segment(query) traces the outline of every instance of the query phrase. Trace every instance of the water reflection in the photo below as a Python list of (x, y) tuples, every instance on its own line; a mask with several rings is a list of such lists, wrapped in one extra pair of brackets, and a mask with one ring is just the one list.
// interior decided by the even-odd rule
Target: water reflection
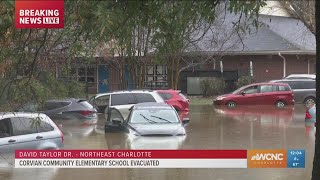
[(281, 126), (287, 124), (288, 124), (293, 120), (294, 114), (294, 109), (295, 108), (291, 107), (280, 109), (273, 106), (239, 106), (235, 108), (229, 108), (225, 106), (216, 106), (215, 109), (216, 112), (225, 116), (227, 116), (239, 121), (256, 121), (260, 123), (260, 125), (275, 126)]
[(241, 180), (254, 179), (264, 180), (275, 179), (283, 180), (288, 179), (293, 180), (310, 179), (314, 149), (315, 129), (313, 124), (304, 120), (306, 108), (303, 106), (295, 106), (294, 109), (275, 109), (272, 107), (240, 107), (233, 109), (219, 108), (211, 106), (190, 106), (190, 124), (186, 126), (187, 136), (182, 137), (182, 139), (175, 139), (175, 137), (139, 137), (133, 140), (124, 133), (105, 133), (104, 130), (105, 119), (100, 117), (96, 125), (82, 126), (78, 123), (72, 123), (60, 121), (55, 123), (62, 124), (62, 128), (65, 134), (65, 149), (306, 149), (306, 168), (302, 169), (190, 169), (148, 169), (148, 173), (143, 169), (58, 169), (54, 171), (51, 169), (18, 169), (4, 170), (0, 169), (0, 180), (32, 180), (36, 179), (51, 180), (73, 179), (82, 180), (92, 179), (96, 180), (113, 179), (152, 179), (156, 180), (165, 179), (215, 179), (232, 180), (237, 179)]

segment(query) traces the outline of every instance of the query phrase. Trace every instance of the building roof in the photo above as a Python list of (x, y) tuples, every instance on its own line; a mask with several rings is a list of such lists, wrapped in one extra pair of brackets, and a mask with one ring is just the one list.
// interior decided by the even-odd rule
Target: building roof
[[(235, 32), (233, 24), (239, 19), (239, 15), (231, 14), (227, 14), (217, 19), (217, 23), (212, 26), (208, 32), (204, 35), (202, 39), (188, 46), (186, 52), (222, 52), (225, 54), (276, 54), (283, 52), (290, 54), (308, 54), (315, 55), (316, 45), (315, 37), (302, 21), (291, 17), (260, 14), (258, 20), (260, 26), (258, 29), (254, 27), (247, 29), (247, 33)], [(193, 39), (199, 38), (204, 31), (196, 33)], [(244, 18), (240, 23), (243, 25), (247, 25), (253, 21), (248, 23)]]

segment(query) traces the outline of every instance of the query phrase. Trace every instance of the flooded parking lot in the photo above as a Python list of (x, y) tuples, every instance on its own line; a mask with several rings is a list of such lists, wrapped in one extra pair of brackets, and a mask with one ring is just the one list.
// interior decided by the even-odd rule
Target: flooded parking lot
[(315, 130), (312, 123), (306, 123), (304, 119), (305, 113), (305, 107), (301, 106), (279, 110), (271, 107), (239, 107), (234, 109), (218, 108), (212, 106), (202, 105), (190, 106), (190, 123), (186, 126), (187, 136), (183, 137), (153, 137), (133, 138), (121, 133), (104, 133), (104, 120), (102, 115), (96, 125), (86, 125), (79, 123), (74, 123), (59, 121), (55, 122), (61, 126), (64, 133), (65, 141), (64, 149), (306, 149), (306, 168), (300, 169), (20, 169), (4, 168), (0, 170), (0, 180), (32, 180), (36, 179), (51, 180), (74, 179), (80, 180), (125, 179), (150, 179), (154, 180), (167, 179), (182, 179), (187, 180), (191, 179), (242, 180), (252, 179), (267, 180), (295, 180), (310, 179), (312, 168), (312, 163), (315, 137), (314, 136)]

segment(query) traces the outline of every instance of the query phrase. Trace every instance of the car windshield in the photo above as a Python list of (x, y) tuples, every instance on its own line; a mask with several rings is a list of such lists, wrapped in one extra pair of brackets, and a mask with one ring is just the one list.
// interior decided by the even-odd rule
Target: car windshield
[(132, 112), (132, 116), (130, 120), (130, 123), (135, 124), (158, 124), (179, 123), (179, 121), (178, 117), (176, 113), (173, 109), (137, 109), (139, 110), (135, 110)]

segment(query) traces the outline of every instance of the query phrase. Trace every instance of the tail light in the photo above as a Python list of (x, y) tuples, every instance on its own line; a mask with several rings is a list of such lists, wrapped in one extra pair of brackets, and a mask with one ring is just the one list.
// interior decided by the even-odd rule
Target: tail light
[(58, 128), (60, 132), (62, 143), (64, 143), (64, 134), (62, 133), (61, 126), (59, 124), (59, 128)]
[(312, 117), (310, 113), (309, 114), (309, 110), (306, 111), (305, 119), (311, 119)]
[(91, 111), (80, 111), (80, 114), (84, 116), (88, 116), (93, 114), (95, 112)]

